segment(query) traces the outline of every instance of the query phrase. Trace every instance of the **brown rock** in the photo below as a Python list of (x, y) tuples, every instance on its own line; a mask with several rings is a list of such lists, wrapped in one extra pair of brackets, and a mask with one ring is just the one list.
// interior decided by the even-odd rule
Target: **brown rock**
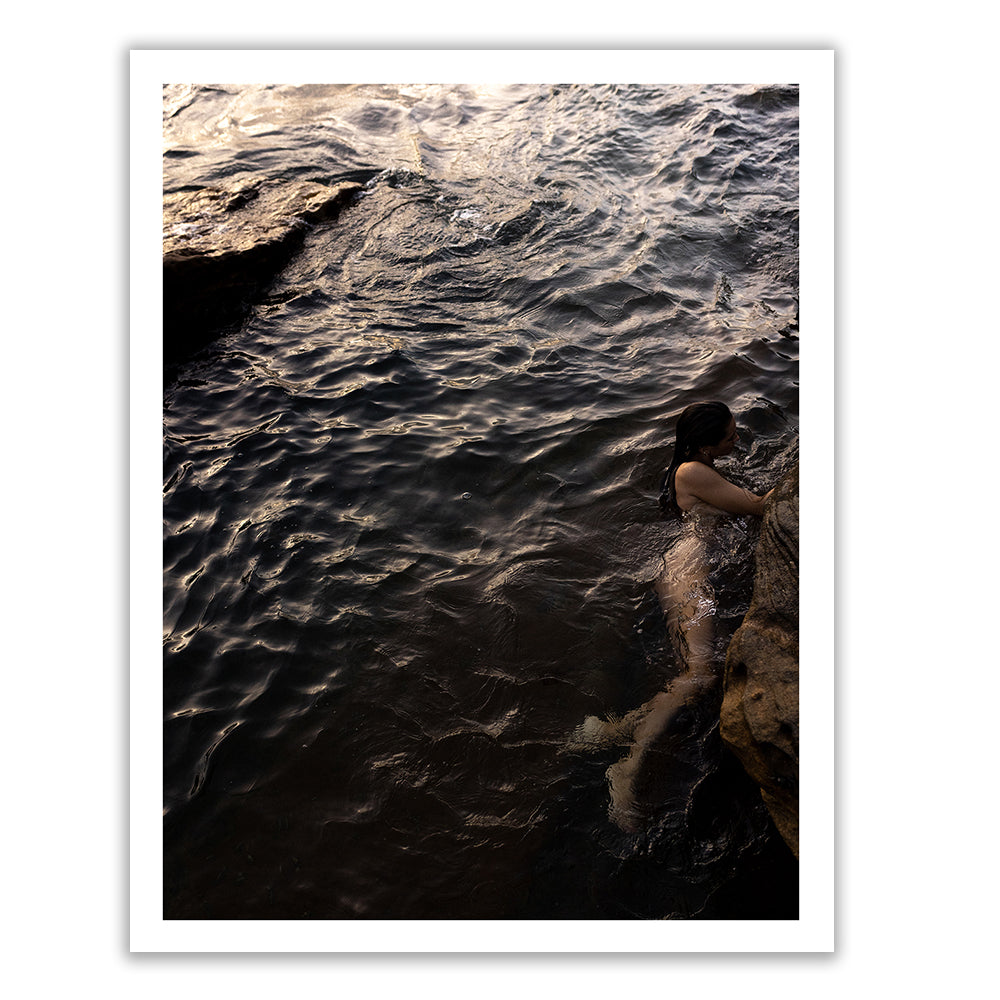
[(309, 224), (334, 217), (362, 186), (354, 182), (330, 186), (309, 182), (274, 184), (257, 182), (228, 190), (202, 189), (171, 192), (164, 195), (163, 236), (164, 352), (166, 362), (178, 360), (209, 341), (219, 330), (240, 321), (255, 296), (287, 263), (301, 244)]
[(782, 837), (798, 858), (799, 665), (798, 465), (780, 481), (765, 511), (757, 551), (753, 599), (745, 618), (728, 647), (721, 714), (721, 736), (738, 758), (751, 778), (760, 785), (762, 797)]

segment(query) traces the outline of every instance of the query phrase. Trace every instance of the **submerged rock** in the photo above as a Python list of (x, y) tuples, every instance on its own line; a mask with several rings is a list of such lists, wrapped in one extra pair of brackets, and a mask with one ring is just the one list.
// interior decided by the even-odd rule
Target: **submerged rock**
[(228, 190), (200, 189), (171, 192), (164, 195), (163, 222), (163, 281), (164, 359), (168, 363), (181, 359), (211, 340), (220, 330), (240, 321), (257, 293), (286, 265), (312, 223), (334, 218), (362, 187), (353, 181), (331, 186), (310, 182), (276, 184), (260, 181)]
[(779, 482), (765, 512), (756, 555), (754, 590), (750, 608), (727, 649), (720, 733), (752, 779), (760, 786), (763, 799), (781, 836), (798, 858), (799, 670), (799, 530), (798, 465)]

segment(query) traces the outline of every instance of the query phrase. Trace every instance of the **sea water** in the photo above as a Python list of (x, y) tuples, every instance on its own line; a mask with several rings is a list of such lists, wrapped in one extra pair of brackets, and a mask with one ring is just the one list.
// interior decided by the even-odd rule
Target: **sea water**
[[(248, 181), (361, 183), (360, 195), (332, 222), (319, 224), (241, 323), (169, 371), (164, 392), (164, 905), (167, 918), (384, 919), (790, 918), (797, 914), (796, 867), (749, 781), (710, 728), (690, 742), (688, 760), (658, 776), (659, 808), (643, 831), (622, 831), (609, 818), (607, 773), (622, 747), (574, 748), (570, 736), (588, 715), (622, 715), (645, 701), (680, 671), (652, 585), (679, 527), (661, 518), (656, 499), (678, 412), (691, 402), (720, 398), (734, 410), (742, 440), (725, 473), (753, 490), (766, 491), (796, 457), (798, 429), (798, 99), (794, 86), (177, 86), (164, 88), (164, 189), (229, 188)], [(749, 604), (755, 524), (746, 521), (744, 542), (733, 543), (718, 615), (731, 631)]]

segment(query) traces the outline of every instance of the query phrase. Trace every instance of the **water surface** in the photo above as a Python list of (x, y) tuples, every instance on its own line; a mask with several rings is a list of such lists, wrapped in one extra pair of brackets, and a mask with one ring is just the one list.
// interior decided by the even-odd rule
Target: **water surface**
[[(606, 771), (622, 751), (568, 752), (566, 738), (588, 714), (626, 713), (658, 690), (679, 670), (651, 583), (678, 527), (661, 519), (655, 499), (679, 410), (698, 399), (723, 398), (734, 410), (743, 440), (726, 474), (763, 492), (796, 457), (798, 426), (798, 107), (795, 87), (765, 85), (666, 87), (174, 86), (164, 88), (164, 190), (255, 181), (361, 181), (366, 188), (335, 222), (312, 227), (302, 248), (241, 324), (172, 371), (164, 395), (164, 756), (165, 916), (179, 918), (765, 918), (797, 915), (796, 869), (753, 788), (710, 731), (692, 747), (694, 771), (662, 775), (662, 808), (646, 832), (630, 835), (609, 822)], [(749, 602), (754, 525), (748, 522), (720, 610), (733, 629)]]

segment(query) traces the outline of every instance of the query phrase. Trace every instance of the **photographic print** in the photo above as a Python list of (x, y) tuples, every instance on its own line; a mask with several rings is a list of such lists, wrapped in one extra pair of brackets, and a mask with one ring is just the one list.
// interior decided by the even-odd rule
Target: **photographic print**
[[(808, 572), (833, 575), (819, 543), (799, 542), (799, 505), (822, 518), (798, 465), (830, 445), (831, 414), (806, 422), (831, 402), (831, 251), (801, 238), (806, 229), (831, 242), (828, 165), (816, 169), (811, 218), (803, 202), (804, 135), (829, 131), (830, 53), (615, 53), (575, 84), (570, 53), (526, 53), (513, 64), (500, 52), (408, 53), (403, 83), (377, 59), (352, 80), (366, 53), (257, 53), (284, 59), (251, 75), (249, 53), (191, 53), (194, 62), (134, 51), (133, 112), (149, 117), (158, 87), (160, 144), (149, 152), (150, 122), (133, 136), (133, 281), (149, 275), (157, 293), (133, 305), (133, 344), (146, 343), (132, 380), (157, 398), (162, 469), (159, 661), (133, 654), (133, 767), (147, 765), (163, 799), (156, 817), (132, 810), (146, 838), (142, 920), (182, 937), (196, 923), (255, 940), (246, 929), (337, 921), (357, 943), (367, 927), (492, 923), (526, 935), (557, 926), (570, 936), (607, 924), (641, 926), (640, 950), (727, 949), (727, 928), (754, 926), (751, 948), (832, 948), (831, 841), (832, 659), (822, 635), (809, 645)], [(800, 819), (802, 743), (822, 746), (808, 791), (819, 809)], [(147, 238), (153, 154), (161, 179), (159, 247)], [(800, 691), (800, 657), (814, 675)], [(833, 468), (811, 473), (822, 490)]]

